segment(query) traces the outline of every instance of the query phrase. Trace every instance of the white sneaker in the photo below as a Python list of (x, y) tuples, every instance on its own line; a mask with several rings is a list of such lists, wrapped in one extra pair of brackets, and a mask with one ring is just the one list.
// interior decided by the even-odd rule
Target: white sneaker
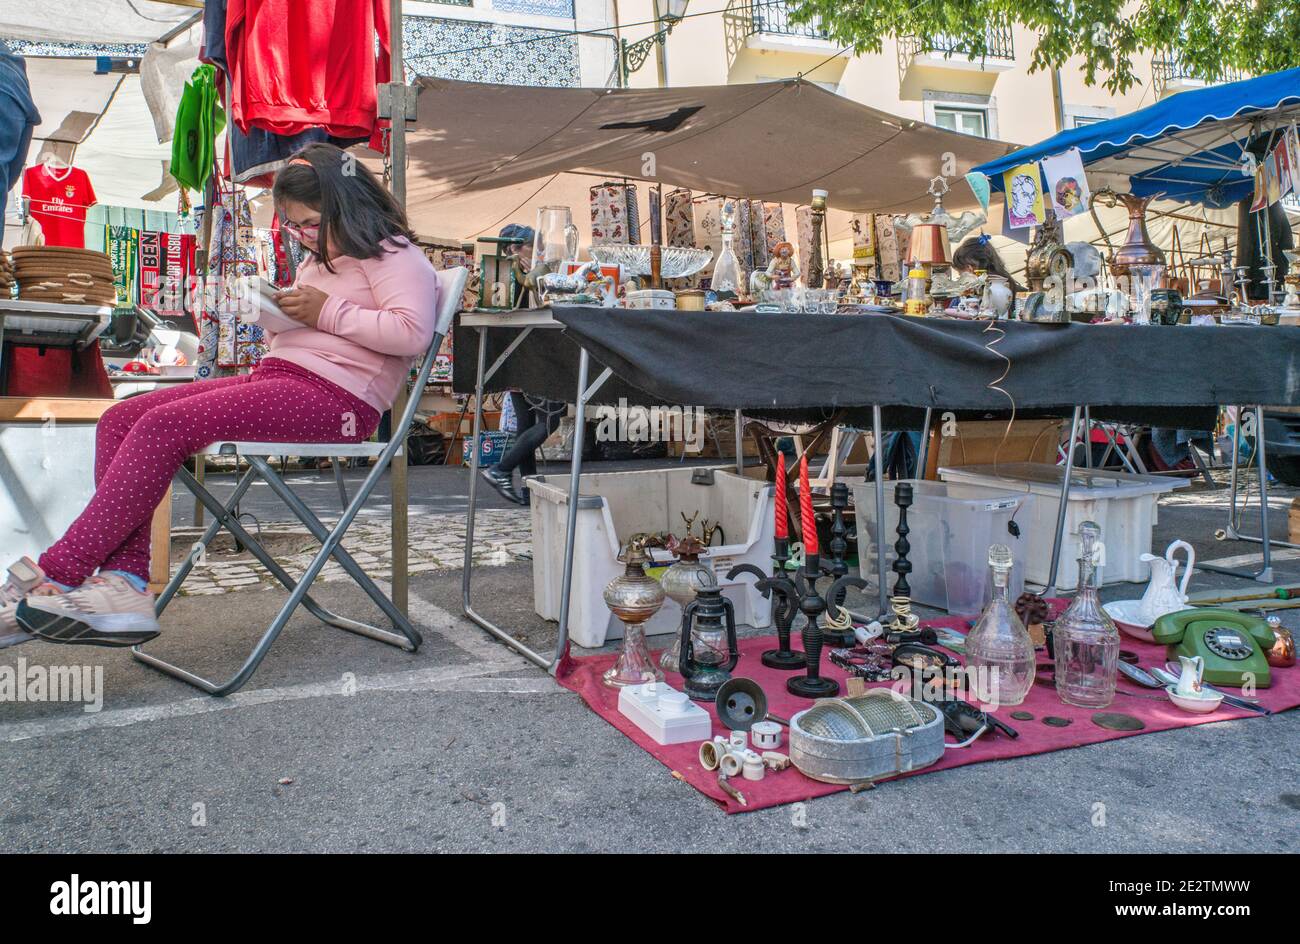
[(54, 595), (32, 595), (19, 605), (16, 616), (20, 625), (35, 636), (50, 642), (107, 646), (132, 646), (156, 637), (161, 629), (155, 615), (155, 601), (153, 593), (138, 591), (118, 573), (93, 577), (80, 587)]
[(44, 581), (44, 575), (39, 566), (28, 557), (24, 557), (9, 568), (7, 581), (0, 588), (0, 649), (30, 641), (33, 637), (19, 626), (16, 617), (17, 606), (24, 600), (27, 593)]

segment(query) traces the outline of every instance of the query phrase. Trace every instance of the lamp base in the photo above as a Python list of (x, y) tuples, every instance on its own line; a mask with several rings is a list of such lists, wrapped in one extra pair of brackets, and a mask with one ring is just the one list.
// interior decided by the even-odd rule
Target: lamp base
[(683, 690), (688, 697), (694, 701), (711, 702), (716, 701), (717, 694), (723, 685), (731, 679), (730, 672), (717, 668), (708, 668), (696, 671), (692, 676), (684, 678)]
[(804, 698), (815, 699), (838, 696), (840, 690), (839, 685), (835, 680), (823, 677), (811, 678), (807, 676), (799, 676), (788, 679), (786, 683), (787, 691), (791, 694)]
[(774, 649), (763, 652), (761, 656), (761, 662), (764, 666), (775, 669), (789, 671), (806, 669), (807, 665), (805, 654), (800, 651)]

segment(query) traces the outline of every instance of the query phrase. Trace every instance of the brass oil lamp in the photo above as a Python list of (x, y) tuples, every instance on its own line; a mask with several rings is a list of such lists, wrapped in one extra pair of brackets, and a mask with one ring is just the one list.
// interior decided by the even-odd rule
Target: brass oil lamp
[(663, 674), (652, 658), (646, 644), (644, 625), (662, 606), (666, 596), (661, 584), (646, 574), (644, 566), (650, 562), (643, 540), (633, 539), (617, 559), (626, 565), (624, 573), (609, 582), (603, 592), (604, 602), (625, 627), (622, 652), (614, 665), (603, 674), (603, 683), (612, 687), (623, 687), (663, 680)]

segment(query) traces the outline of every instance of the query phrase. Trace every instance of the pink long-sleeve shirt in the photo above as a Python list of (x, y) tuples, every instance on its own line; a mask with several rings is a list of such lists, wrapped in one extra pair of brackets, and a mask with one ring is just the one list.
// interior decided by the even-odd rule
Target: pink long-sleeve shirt
[(382, 413), (391, 408), (401, 384), (405, 382), (412, 359), (427, 352), (436, 327), (438, 283), (436, 273), (419, 248), (402, 238), (385, 244), (390, 251), (370, 260), (342, 257), (332, 260), (333, 274), (314, 258), (301, 265), (294, 286), (311, 286), (327, 294), (316, 329), (304, 328), (273, 335), (267, 355), (297, 364), (352, 393)]

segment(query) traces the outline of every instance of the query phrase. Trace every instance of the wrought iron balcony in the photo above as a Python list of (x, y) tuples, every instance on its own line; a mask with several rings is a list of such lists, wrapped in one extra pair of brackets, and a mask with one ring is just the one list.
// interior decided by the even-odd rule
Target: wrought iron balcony
[[(898, 43), (900, 64), (904, 69), (916, 55), (934, 55), (956, 61), (969, 61), (972, 53), (971, 46), (952, 36), (938, 34), (928, 39), (917, 37), (900, 37)], [(1010, 24), (1003, 24), (988, 26), (985, 36), (986, 48), (981, 56), (976, 56), (975, 63), (987, 59), (1008, 62), (1014, 60), (1015, 55), (1012, 30)]]
[(1152, 61), (1152, 74), (1157, 98), (1169, 92), (1174, 92), (1196, 87), (1238, 81), (1247, 77), (1245, 73), (1237, 69), (1227, 69), (1219, 76), (1210, 78), (1179, 60), (1176, 55), (1167, 53), (1155, 57)]
[(816, 18), (806, 23), (792, 23), (790, 5), (784, 0), (749, 0), (741, 5), (748, 8), (751, 24), (750, 32), (754, 34), (761, 33), (786, 36), (800, 36), (814, 39), (829, 40), (828, 32)]
[(818, 19), (805, 23), (792, 23), (790, 5), (784, 0), (730, 0), (724, 14), (724, 31), (726, 35), (729, 61), (733, 61), (738, 50), (746, 45), (750, 37), (789, 37), (795, 40), (804, 39), (826, 42), (831, 37)]

